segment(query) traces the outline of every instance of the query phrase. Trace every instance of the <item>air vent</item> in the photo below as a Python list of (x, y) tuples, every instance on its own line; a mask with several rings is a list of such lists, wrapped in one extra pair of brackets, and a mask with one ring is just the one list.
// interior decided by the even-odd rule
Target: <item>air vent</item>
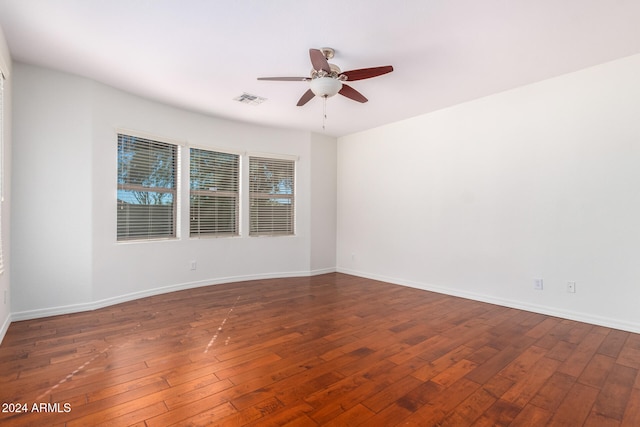
[(233, 99), (235, 100), (242, 103), (252, 105), (258, 105), (262, 103), (268, 99), (247, 93), (243, 93), (243, 94)]

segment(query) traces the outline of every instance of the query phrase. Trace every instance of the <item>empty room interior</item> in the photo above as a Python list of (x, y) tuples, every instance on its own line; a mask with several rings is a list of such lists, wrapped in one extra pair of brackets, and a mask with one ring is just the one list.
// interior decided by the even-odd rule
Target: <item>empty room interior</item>
[(445, 0), (373, 1), (243, 0), (214, 2), (157, 0), (0, 0), (0, 424), (14, 426), (158, 426), (181, 425), (260, 426), (640, 426), (640, 3), (634, 0), (502, 1)]

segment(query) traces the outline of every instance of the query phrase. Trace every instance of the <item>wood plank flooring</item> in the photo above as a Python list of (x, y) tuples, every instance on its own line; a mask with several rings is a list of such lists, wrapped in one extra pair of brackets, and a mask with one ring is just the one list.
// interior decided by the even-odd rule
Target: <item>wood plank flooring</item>
[(99, 425), (126, 426), (212, 425), (229, 426), (516, 426), (640, 426), (640, 335), (336, 273), (308, 278), (276, 279), (210, 286), (141, 299), (90, 312), (12, 323), (0, 348), (0, 424), (14, 426), (55, 425), (78, 426)]

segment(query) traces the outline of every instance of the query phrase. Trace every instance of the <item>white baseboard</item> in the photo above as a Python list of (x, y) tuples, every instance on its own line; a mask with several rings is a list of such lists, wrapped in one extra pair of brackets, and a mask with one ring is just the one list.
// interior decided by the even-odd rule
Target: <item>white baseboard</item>
[(89, 311), (117, 304), (151, 296), (205, 286), (247, 281), (293, 277), (306, 277), (336, 272), (336, 268), (326, 268), (308, 271), (284, 272), (225, 277), (184, 283), (156, 288), (102, 299), (90, 302), (17, 312), (12, 313), (6, 327), (8, 328), (10, 321), (19, 321), (80, 312)]
[(385, 282), (448, 295), (522, 310), (591, 324), (601, 326), (622, 330), (634, 333), (640, 333), (640, 324), (612, 318), (598, 316), (587, 313), (567, 311), (520, 301), (505, 299), (483, 294), (479, 294), (442, 287), (430, 284), (389, 277), (338, 267), (336, 271), (342, 273)]
[(335, 267), (330, 267), (332, 268), (327, 268), (321, 269), (311, 270), (308, 275), (311, 276), (321, 275), (323, 274), (334, 273), (337, 271)]

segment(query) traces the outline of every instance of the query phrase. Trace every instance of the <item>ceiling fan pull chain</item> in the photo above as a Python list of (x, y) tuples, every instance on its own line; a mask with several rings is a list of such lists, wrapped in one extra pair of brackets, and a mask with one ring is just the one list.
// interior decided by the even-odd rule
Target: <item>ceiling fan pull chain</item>
[(325, 125), (327, 116), (326, 112), (327, 96), (324, 96), (323, 99), (323, 127), (322, 125), (323, 130), (325, 129)]

